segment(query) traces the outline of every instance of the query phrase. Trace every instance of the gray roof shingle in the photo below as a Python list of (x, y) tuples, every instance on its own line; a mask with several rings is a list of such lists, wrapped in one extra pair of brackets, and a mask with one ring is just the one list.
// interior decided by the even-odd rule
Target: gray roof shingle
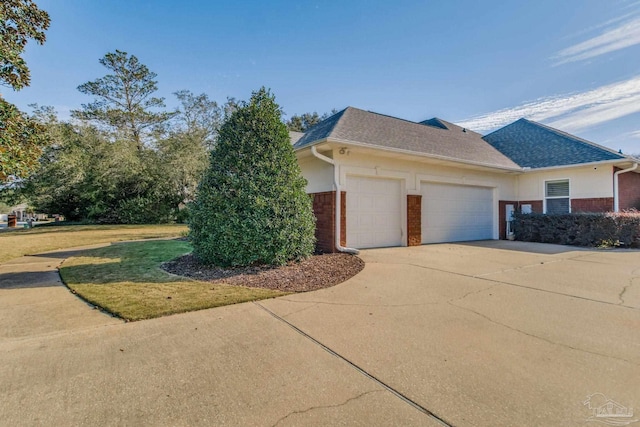
[(377, 147), (403, 150), (431, 156), (508, 169), (519, 169), (519, 166), (506, 156), (483, 140), (481, 135), (440, 119), (433, 119), (418, 123), (354, 108), (348, 107), (314, 126), (305, 133), (294, 145), (294, 149), (301, 149), (327, 138)]
[(620, 159), (625, 159), (626, 157), (612, 150), (545, 125), (524, 119), (521, 119), (485, 136), (484, 140), (522, 167), (537, 168), (578, 164)]

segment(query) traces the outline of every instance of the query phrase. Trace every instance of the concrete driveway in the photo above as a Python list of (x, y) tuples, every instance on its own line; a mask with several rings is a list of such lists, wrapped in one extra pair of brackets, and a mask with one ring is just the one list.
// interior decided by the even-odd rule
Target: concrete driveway
[[(367, 267), (349, 282), (321, 291), (126, 324), (83, 306), (62, 287), (57, 295), (56, 311), (73, 307), (63, 321), (42, 324), (62, 314), (40, 309), (38, 319), (27, 320), (18, 333), (0, 334), (0, 425), (337, 425), (574, 426), (591, 425), (595, 407), (610, 400), (627, 407), (640, 406), (640, 251), (585, 250), (547, 245), (492, 241), (466, 244), (450, 244), (362, 251)], [(37, 303), (21, 299), (22, 288), (2, 286), (8, 277), (0, 264), (0, 313)], [(632, 422), (639, 416), (614, 419)], [(592, 394), (591, 407), (583, 404)], [(34, 292), (47, 287), (25, 289)], [(8, 320), (0, 314), (1, 325)]]

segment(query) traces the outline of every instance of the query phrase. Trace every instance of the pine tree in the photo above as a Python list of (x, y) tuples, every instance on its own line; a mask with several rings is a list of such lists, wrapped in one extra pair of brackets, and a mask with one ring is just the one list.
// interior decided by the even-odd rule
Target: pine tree
[(311, 199), (305, 192), (306, 181), (302, 176), (291, 144), (286, 126), (281, 121), (281, 111), (270, 91), (262, 88), (254, 93), (249, 101), (240, 104), (221, 127), (217, 144), (211, 153), (209, 168), (199, 185), (196, 199), (191, 206), (190, 235), (194, 248), (194, 253), (202, 263), (224, 266), (243, 266), (257, 264), (282, 265), (292, 260), (301, 260), (311, 255), (314, 249), (315, 218), (312, 211)]

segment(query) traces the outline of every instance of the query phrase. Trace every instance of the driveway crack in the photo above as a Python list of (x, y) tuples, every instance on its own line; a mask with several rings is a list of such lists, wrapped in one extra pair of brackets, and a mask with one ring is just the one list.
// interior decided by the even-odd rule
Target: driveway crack
[(299, 334), (324, 350), (331, 355), (339, 359), (358, 372), (398, 398), (405, 403), (427, 416), (441, 425), (451, 427), (452, 425), (443, 418), (420, 404), (367, 371), (342, 355), (332, 349), (304, 331), (258, 302), (254, 301), (253, 304), (257, 306), (276, 319), (282, 322)]
[(484, 314), (469, 308), (452, 303), (453, 300), (446, 302), (454, 307), (473, 313), (494, 324), (504, 327), (513, 331), (530, 337), (535, 338), (548, 343), (554, 345), (585, 353), (592, 354), (598, 356), (617, 360), (629, 363), (630, 364), (638, 366), (638, 364), (629, 360), (623, 358), (601, 353), (587, 350), (580, 348), (557, 342), (547, 338), (539, 336), (529, 332), (524, 331), (504, 323), (498, 321)]
[(386, 263), (384, 264), (402, 265), (406, 265), (433, 271), (436, 271), (450, 274), (494, 283), (498, 284), (541, 292), (583, 300), (603, 304), (618, 306), (633, 310), (640, 310), (640, 307), (634, 307), (626, 305), (621, 305), (618, 303), (605, 301), (566, 293), (553, 291), (545, 289), (508, 282), (487, 277), (480, 275), (472, 275), (431, 267), (410, 263)]
[(273, 427), (278, 425), (285, 420), (291, 416), (300, 414), (304, 414), (314, 410), (321, 409), (336, 408), (347, 405), (351, 402), (359, 399), (367, 395), (374, 393), (382, 392), (385, 390), (369, 390), (371, 391), (364, 392), (356, 396), (350, 398), (341, 403), (336, 404), (332, 405), (324, 405), (314, 406), (301, 410), (292, 411), (283, 417), (277, 420), (273, 425)]

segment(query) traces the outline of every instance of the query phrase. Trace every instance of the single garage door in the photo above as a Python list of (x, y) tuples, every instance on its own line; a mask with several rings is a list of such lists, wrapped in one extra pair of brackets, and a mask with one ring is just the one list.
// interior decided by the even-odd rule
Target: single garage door
[(485, 187), (433, 183), (421, 183), (422, 201), (422, 243), (429, 243), (450, 242), (493, 239), (494, 206), (493, 199), (493, 189)]
[(376, 178), (348, 176), (346, 190), (346, 212), (347, 246), (357, 248), (367, 248), (391, 246), (402, 246), (401, 209), (401, 184), (400, 180)]

